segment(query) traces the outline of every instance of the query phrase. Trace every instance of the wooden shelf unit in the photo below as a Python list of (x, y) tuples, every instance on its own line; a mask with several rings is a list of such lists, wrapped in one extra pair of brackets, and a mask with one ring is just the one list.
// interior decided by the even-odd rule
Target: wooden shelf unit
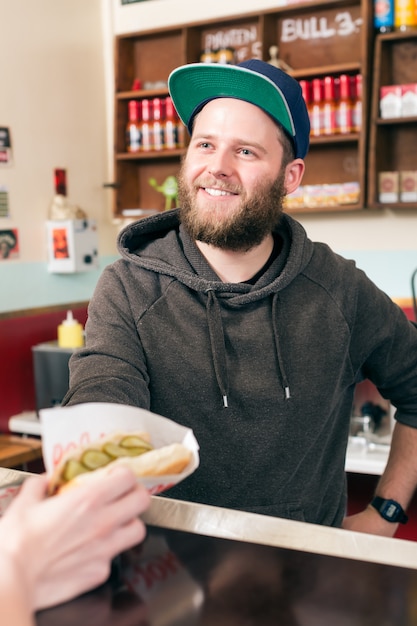
[(376, 209), (388, 208), (399, 209), (417, 209), (417, 202), (398, 202), (386, 204), (379, 202), (378, 183), (379, 172), (388, 171), (417, 170), (417, 115), (413, 117), (400, 117), (385, 119), (380, 117), (380, 87), (385, 86), (417, 83), (417, 29), (402, 32), (398, 31), (377, 35), (375, 42), (375, 48), (372, 91), (369, 147), (368, 202), (368, 207)]
[[(322, 208), (322, 210), (359, 210), (365, 207), (367, 160), (367, 131), (371, 48), (373, 40), (371, 0), (331, 0), (323, 2), (305, 2), (229, 18), (116, 36), (115, 41), (115, 147), (114, 164), (115, 174), (114, 189), (114, 216), (119, 217), (128, 209), (164, 211), (164, 196), (149, 185), (149, 178), (154, 177), (160, 185), (168, 175), (178, 175), (183, 150), (129, 154), (126, 150), (126, 130), (129, 100), (168, 96), (165, 84), (170, 72), (179, 65), (191, 62), (198, 62), (203, 49), (219, 47), (226, 41), (234, 48), (237, 62), (254, 57), (269, 60), (269, 50), (272, 45), (279, 45), (279, 57), (291, 66), (293, 76), (299, 80), (333, 75), (361, 73), (363, 78), (362, 133), (312, 138), (310, 150), (306, 158), (306, 173), (302, 183), (308, 185), (358, 181), (360, 188), (359, 199), (355, 205)], [(135, 79), (140, 79), (141, 83), (159, 83), (156, 89), (131, 90)], [(319, 213), (321, 207), (300, 209)]]

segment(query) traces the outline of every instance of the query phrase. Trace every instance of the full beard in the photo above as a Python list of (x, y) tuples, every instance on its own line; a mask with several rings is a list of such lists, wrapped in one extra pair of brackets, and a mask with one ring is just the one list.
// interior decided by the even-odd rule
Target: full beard
[[(245, 192), (240, 188), (232, 189), (241, 196), (240, 206), (231, 213), (222, 215), (220, 219), (215, 217), (217, 212), (214, 208), (212, 213), (203, 215), (197, 206), (196, 197), (199, 188), (203, 185), (197, 181), (193, 186), (186, 183), (182, 170), (178, 178), (179, 189), (178, 194), (180, 207), (179, 212), (180, 220), (192, 239), (205, 243), (224, 250), (239, 251), (247, 251), (260, 244), (265, 237), (275, 229), (283, 210), (283, 200), (286, 194), (284, 183), (285, 172), (281, 172), (277, 179), (271, 183), (259, 183), (251, 198), (247, 198)], [(220, 184), (216, 183), (217, 189)], [(230, 190), (230, 185), (226, 188)]]

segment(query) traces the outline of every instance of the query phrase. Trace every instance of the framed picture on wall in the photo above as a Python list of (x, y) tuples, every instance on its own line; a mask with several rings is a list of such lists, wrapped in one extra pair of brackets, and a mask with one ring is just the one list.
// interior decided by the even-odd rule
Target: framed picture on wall
[(19, 248), (18, 229), (0, 229), (0, 260), (17, 258), (19, 255)]

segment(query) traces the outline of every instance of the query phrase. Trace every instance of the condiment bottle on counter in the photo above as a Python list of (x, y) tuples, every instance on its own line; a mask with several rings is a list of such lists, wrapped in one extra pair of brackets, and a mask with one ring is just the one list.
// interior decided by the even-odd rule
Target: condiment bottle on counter
[(83, 326), (73, 317), (73, 314), (71, 310), (67, 311), (67, 316), (58, 327), (58, 346), (62, 348), (75, 348), (82, 347), (84, 344)]

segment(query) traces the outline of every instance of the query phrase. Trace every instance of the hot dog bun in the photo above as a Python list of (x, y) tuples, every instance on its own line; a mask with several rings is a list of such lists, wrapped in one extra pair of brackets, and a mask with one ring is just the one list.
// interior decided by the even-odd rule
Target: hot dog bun
[[(56, 467), (50, 479), (48, 491), (50, 495), (54, 494), (81, 483), (97, 470), (108, 469), (120, 464), (128, 466), (138, 478), (148, 476), (162, 476), (181, 473), (188, 465), (192, 457), (191, 451), (181, 443), (174, 443), (158, 448), (153, 448), (148, 433), (114, 433), (88, 445), (79, 447), (66, 455)], [(108, 461), (103, 455), (111, 456)], [(126, 443), (138, 445), (125, 446)], [(142, 441), (143, 449), (139, 445)]]

